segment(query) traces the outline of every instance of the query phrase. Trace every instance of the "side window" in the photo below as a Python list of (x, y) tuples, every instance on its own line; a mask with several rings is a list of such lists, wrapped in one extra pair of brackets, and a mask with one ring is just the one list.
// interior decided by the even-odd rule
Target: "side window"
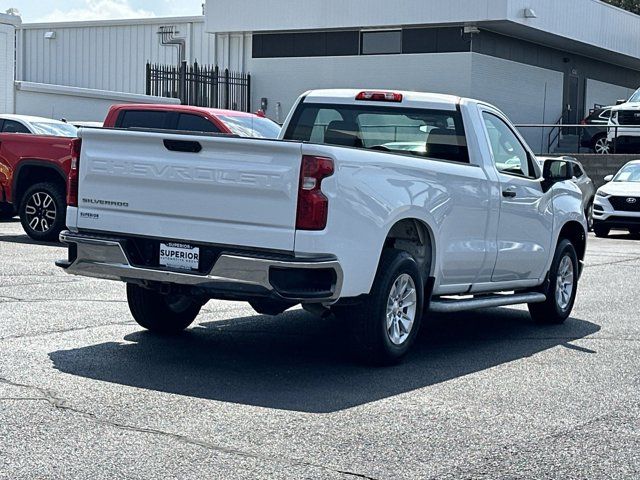
[(573, 169), (573, 173), (576, 178), (581, 178), (584, 176), (584, 172), (581, 167), (581, 166), (575, 163), (573, 165), (572, 163)]
[(2, 130), (3, 133), (18, 133), (29, 134), (31, 133), (28, 128), (21, 123), (16, 121), (10, 120), (4, 120)]
[(603, 111), (600, 115), (600, 118), (608, 121), (611, 116), (612, 111), (610, 110), (611, 109)]
[(161, 111), (130, 110), (121, 113), (116, 124), (116, 127), (121, 128), (138, 128), (161, 129), (166, 129), (166, 124), (167, 112)]
[(211, 122), (205, 118), (194, 114), (180, 114), (177, 122), (176, 130), (182, 131), (195, 132), (220, 133), (219, 128)]
[(525, 148), (510, 127), (501, 119), (495, 115), (487, 112), (483, 112), (484, 121), (487, 131), (495, 165), (498, 171), (503, 173), (534, 178), (537, 174), (530, 162), (529, 156)]

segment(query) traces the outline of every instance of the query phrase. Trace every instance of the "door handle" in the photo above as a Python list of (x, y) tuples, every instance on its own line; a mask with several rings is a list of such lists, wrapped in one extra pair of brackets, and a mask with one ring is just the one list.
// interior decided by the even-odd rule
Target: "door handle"
[(506, 189), (502, 192), (503, 197), (508, 198), (513, 198), (517, 197), (517, 194), (515, 190), (511, 187)]
[(172, 151), (176, 152), (193, 153), (198, 153), (202, 150), (202, 146), (199, 142), (195, 141), (173, 140), (165, 139), (163, 142), (166, 149)]

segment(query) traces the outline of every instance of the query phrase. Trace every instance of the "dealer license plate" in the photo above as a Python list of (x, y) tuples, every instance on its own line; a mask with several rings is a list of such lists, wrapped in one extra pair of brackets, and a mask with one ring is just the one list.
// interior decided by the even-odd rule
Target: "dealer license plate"
[(159, 265), (164, 267), (183, 270), (199, 270), (199, 248), (190, 245), (174, 243), (160, 243)]

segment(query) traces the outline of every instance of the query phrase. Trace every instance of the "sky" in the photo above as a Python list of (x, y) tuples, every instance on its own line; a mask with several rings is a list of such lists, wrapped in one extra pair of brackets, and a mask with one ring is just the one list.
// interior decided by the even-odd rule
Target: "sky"
[(0, 12), (4, 12), (10, 8), (16, 8), (20, 12), (23, 23), (65, 21), (97, 20), (104, 19), (137, 18), (164, 16), (201, 15), (202, 11), (202, 4), (206, 0), (52, 0), (0, 0)]

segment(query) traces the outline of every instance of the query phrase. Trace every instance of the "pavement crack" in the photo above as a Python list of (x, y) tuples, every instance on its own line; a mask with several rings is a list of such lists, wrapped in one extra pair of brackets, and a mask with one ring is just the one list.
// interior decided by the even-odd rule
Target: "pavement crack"
[(0, 285), (0, 288), (24, 287), (26, 286), (47, 285), (55, 285), (66, 284), (79, 283), (79, 280), (72, 280), (64, 281), (60, 280), (55, 282), (33, 282), (19, 283)]
[[(8, 385), (17, 388), (21, 388), (33, 390), (40, 394), (40, 397), (23, 397), (22, 400), (42, 400), (47, 402), (57, 408), (62, 408), (66, 402), (57, 396), (53, 391), (43, 388), (27, 384), (16, 382), (0, 376), (0, 384)], [(6, 398), (2, 399), (6, 401)]]
[(23, 298), (8, 296), (0, 295), (0, 300), (6, 299), (5, 303), (14, 303), (18, 302), (33, 303), (60, 302), (84, 302), (107, 303), (126, 303), (126, 300), (118, 300), (96, 299), (90, 299), (66, 298), (62, 299), (56, 298)]
[(366, 475), (348, 471), (336, 470), (333, 472), (338, 473), (344, 475), (351, 476), (368, 480), (379, 480), (374, 477), (371, 477)]
[(584, 268), (600, 267), (605, 266), (620, 264), (637, 261), (640, 261), (640, 257), (631, 257), (633, 258), (628, 258), (621, 260), (603, 263), (591, 264), (586, 264)]
[(274, 457), (257, 454), (236, 448), (217, 445), (211, 442), (194, 438), (180, 434), (149, 427), (143, 427), (120, 422), (99, 417), (95, 414), (67, 404), (66, 400), (58, 396), (51, 390), (10, 380), (0, 376), (0, 383), (15, 387), (29, 389), (37, 392), (42, 396), (36, 397), (0, 397), (0, 401), (44, 401), (56, 409), (65, 412), (78, 415), (93, 423), (125, 431), (134, 432), (143, 434), (156, 435), (168, 438), (186, 445), (194, 446), (221, 453), (262, 461), (274, 462), (286, 466), (308, 467), (348, 476), (370, 480), (378, 480), (373, 477), (358, 473), (345, 470), (341, 470), (320, 464), (299, 460)]
[(74, 332), (95, 329), (113, 326), (129, 325), (133, 325), (136, 323), (133, 321), (124, 321), (122, 322), (116, 322), (99, 325), (92, 325), (88, 326), (65, 329), (51, 330), (51, 331), (27, 334), (19, 335), (11, 335), (3, 337), (0, 337), (0, 341), (27, 338), (33, 338), (50, 335), (62, 333)]

